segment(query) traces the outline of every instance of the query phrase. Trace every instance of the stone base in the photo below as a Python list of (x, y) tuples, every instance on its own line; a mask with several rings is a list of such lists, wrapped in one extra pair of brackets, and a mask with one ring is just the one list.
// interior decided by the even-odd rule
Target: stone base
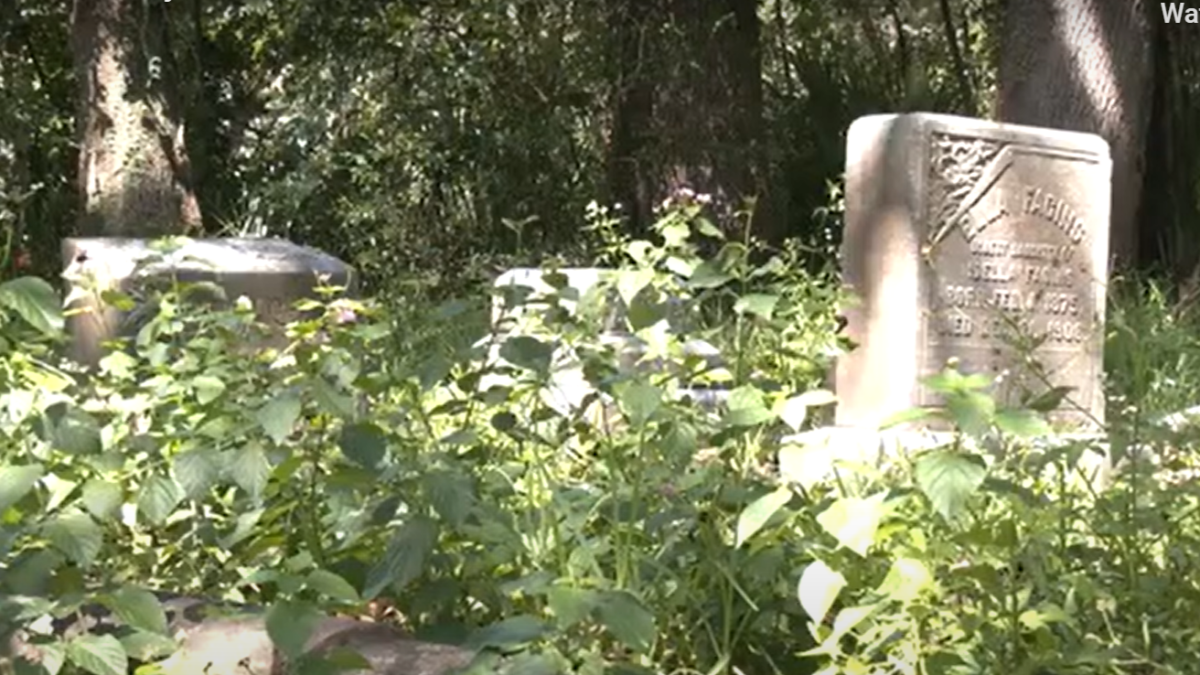
[[(952, 432), (912, 430), (878, 430), (834, 425), (781, 438), (780, 471), (806, 488), (821, 482), (858, 473), (885, 472), (905, 465), (923, 452), (948, 445), (955, 440)], [(1104, 454), (1085, 450), (1080, 459), (1081, 478), (1107, 485), (1111, 472), (1107, 459), (1108, 453), (1107, 443), (1102, 436), (1087, 434), (1064, 434), (1033, 441), (1035, 445), (1044, 448), (1080, 442), (1089, 442), (1104, 448)]]

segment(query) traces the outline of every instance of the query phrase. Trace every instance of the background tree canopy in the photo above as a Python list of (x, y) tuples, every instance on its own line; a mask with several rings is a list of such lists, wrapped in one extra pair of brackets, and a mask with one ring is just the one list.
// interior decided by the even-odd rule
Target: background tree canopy
[[(631, 232), (645, 231), (653, 204), (681, 183), (716, 195), (729, 211), (754, 198), (754, 233), (773, 243), (792, 236), (827, 247), (838, 239), (836, 185), (843, 167), (844, 131), (861, 114), (920, 110), (982, 116), (1100, 132), (1113, 143), (1117, 164), (1114, 252), (1122, 262), (1165, 266), (1179, 277), (1191, 271), (1198, 256), (1187, 230), (1195, 220), (1194, 141), (1185, 120), (1194, 110), (1190, 73), (1196, 58), (1183, 26), (1162, 23), (1152, 3), (1009, 0), (857, 0), (847, 2), (652, 0), (422, 2), (246, 0), (77, 0), (16, 0), (0, 8), (0, 219), (40, 271), (56, 273), (58, 238), (73, 232), (193, 231), (214, 234), (271, 234), (318, 246), (358, 266), (375, 289), (457, 287), (516, 259), (585, 256), (577, 235), (584, 206), (593, 199), (622, 204)], [(1108, 101), (1089, 101), (1081, 92), (1102, 79)]]

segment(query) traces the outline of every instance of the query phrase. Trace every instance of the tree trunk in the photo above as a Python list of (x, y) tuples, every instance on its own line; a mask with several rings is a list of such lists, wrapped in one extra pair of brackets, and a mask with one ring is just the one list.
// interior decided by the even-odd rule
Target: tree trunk
[(177, 101), (172, 98), (170, 56), (166, 41), (165, 3), (136, 0), (75, 0), (72, 18), (72, 39), (78, 91), (77, 135), (80, 143), (78, 187), (83, 202), (79, 230), (84, 235), (150, 237), (197, 232), (201, 225), (200, 210), (192, 184)]
[(728, 225), (747, 200), (756, 200), (752, 232), (771, 242), (782, 238), (774, 193), (769, 192), (765, 157), (759, 20), (756, 0), (610, 0), (610, 17), (616, 64), (609, 155), (609, 183), (612, 196), (626, 210), (636, 230), (648, 225), (654, 205), (681, 187), (712, 196), (717, 217)]
[(1110, 251), (1116, 265), (1124, 268), (1136, 263), (1138, 252), (1137, 218), (1143, 183), (1145, 146), (1152, 101), (1154, 68), (1152, 53), (1153, 25), (1147, 0), (1008, 0), (1002, 39), (997, 117), (1006, 122), (1097, 133), (1109, 141), (1113, 162), (1112, 216), (1110, 234)]

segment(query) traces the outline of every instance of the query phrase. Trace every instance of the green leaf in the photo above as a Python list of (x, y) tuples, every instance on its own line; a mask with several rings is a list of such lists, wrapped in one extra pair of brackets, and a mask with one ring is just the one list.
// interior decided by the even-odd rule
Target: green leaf
[(125, 292), (115, 289), (103, 289), (100, 294), (100, 300), (107, 306), (125, 312), (129, 312), (137, 309), (137, 302), (132, 296)]
[(39, 663), (35, 666), (31, 666), (27, 661), (19, 660), (14, 664), (13, 675), (58, 675), (62, 672), (67, 660), (67, 644), (61, 640), (38, 642), (37, 648), (40, 653), (38, 657)]
[(148, 478), (142, 486), (137, 502), (138, 517), (144, 518), (147, 523), (157, 526), (163, 524), (184, 498), (184, 492), (175, 481), (168, 477), (161, 475), (153, 475)]
[(641, 291), (653, 282), (655, 275), (654, 269), (623, 269), (616, 274), (615, 286), (622, 301), (628, 306), (632, 306), (635, 298)]
[(284, 600), (273, 604), (268, 610), (265, 618), (266, 630), (272, 641), (288, 659), (295, 659), (303, 654), (308, 640), (324, 616), (317, 608), (308, 603)]
[(636, 296), (628, 306), (627, 317), (630, 329), (636, 332), (654, 325), (663, 320), (667, 315), (667, 309), (664, 303), (656, 302), (651, 294), (643, 293)]
[(342, 429), (338, 441), (339, 448), (344, 456), (351, 461), (365, 468), (374, 469), (380, 466), (387, 454), (387, 439), (383, 430), (375, 424), (369, 421), (345, 425)]
[(433, 550), (439, 534), (437, 523), (426, 517), (418, 516), (411, 519), (397, 530), (389, 543), (383, 558), (369, 571), (365, 589), (362, 596), (370, 600), (389, 587), (402, 588), (421, 574), (424, 569), (425, 561)]
[(769, 321), (772, 317), (780, 299), (778, 295), (760, 294), (748, 294), (738, 299), (734, 306), (734, 311), (740, 314), (750, 314)]
[[(155, 661), (169, 656), (175, 652), (179, 647), (178, 643), (170, 636), (142, 631), (135, 631), (119, 638), (122, 646), (128, 656), (133, 659), (144, 662)], [(141, 668), (134, 674), (141, 673)]]
[(995, 416), (996, 407), (994, 399), (987, 395), (973, 391), (966, 391), (946, 396), (946, 408), (956, 427), (971, 437), (982, 437), (989, 431)]
[(42, 533), (57, 549), (82, 567), (90, 566), (101, 550), (103, 543), (103, 530), (88, 514), (80, 512), (71, 512), (54, 517), (43, 525)]
[(727, 403), (728, 410), (723, 420), (724, 427), (744, 427), (755, 426), (774, 420), (776, 415), (767, 405), (763, 394), (758, 388), (746, 384), (731, 391)]
[(557, 619), (557, 623), (560, 630), (565, 630), (587, 619), (597, 607), (599, 602), (599, 596), (594, 590), (566, 585), (555, 585), (548, 590), (547, 599), (549, 607)]
[(471, 488), (471, 482), (469, 478), (459, 473), (445, 470), (434, 470), (424, 476), (423, 483), (428, 494), (430, 503), (439, 516), (455, 527), (462, 525), (469, 516), (476, 497)]
[(188, 498), (195, 500), (201, 500), (205, 498), (221, 476), (220, 458), (216, 451), (207, 448), (187, 451), (178, 455), (174, 459), (172, 469), (176, 480)]
[(758, 498), (743, 510), (737, 519), (735, 547), (739, 547), (753, 536), (785, 505), (789, 502), (792, 496), (791, 490), (785, 487), (781, 487), (770, 493)]
[[(98, 478), (94, 478), (85, 483), (82, 489), (81, 501), (86, 510), (99, 520), (107, 520), (118, 516), (124, 500), (122, 488), (118, 484)], [(0, 476), (0, 485), (4, 479)]]
[(67, 643), (66, 654), (69, 662), (94, 675), (125, 675), (128, 671), (128, 657), (123, 646), (115, 636), (85, 634), (74, 638)]
[(250, 443), (235, 451), (234, 457), (228, 468), (233, 481), (253, 498), (258, 499), (266, 488), (271, 472), (271, 468), (263, 448), (258, 443)]
[(73, 405), (65, 403), (57, 403), (47, 408), (46, 415), (50, 428), (49, 440), (55, 449), (75, 455), (87, 455), (99, 453), (102, 449), (102, 441), (99, 424), (89, 413)]
[(934, 509), (948, 520), (956, 518), (964, 511), (970, 497), (976, 493), (985, 480), (987, 470), (983, 459), (976, 455), (952, 450), (935, 450), (924, 455), (917, 460), (915, 466), (915, 476), (918, 487), (930, 501)]
[(818, 624), (824, 621), (839, 594), (847, 586), (847, 581), (843, 575), (829, 567), (824, 561), (818, 560), (805, 567), (798, 584), (798, 596), (801, 606), (809, 617)]
[(1059, 408), (1075, 388), (1067, 386), (1059, 386), (1046, 391), (1027, 403), (1025, 407), (1036, 412), (1047, 413)]
[(353, 603), (358, 602), (360, 597), (356, 589), (341, 576), (330, 571), (322, 569), (316, 569), (309, 573), (305, 581), (306, 586), (324, 595), (336, 600)]
[(661, 228), (660, 233), (663, 238), (665, 247), (670, 248), (678, 248), (687, 242), (691, 233), (687, 223), (682, 221), (674, 221), (667, 224)]
[(922, 561), (911, 558), (902, 557), (894, 560), (888, 573), (878, 589), (878, 593), (898, 602), (907, 603), (914, 601), (926, 590), (933, 587), (934, 581), (932, 574)]
[(693, 289), (700, 290), (716, 288), (729, 282), (733, 278), (723, 270), (716, 261), (705, 261), (696, 267), (688, 281), (688, 286)]
[(880, 429), (885, 430), (915, 422), (922, 421), (934, 416), (935, 410), (928, 408), (910, 408), (899, 412), (888, 417), (880, 425)]
[(0, 514), (16, 504), (27, 495), (44, 475), (44, 468), (36, 463), (27, 465), (12, 465), (0, 467)]
[(492, 427), (501, 432), (510, 432), (516, 428), (518, 420), (513, 413), (506, 411), (502, 411), (494, 414), (490, 421)]
[(537, 617), (528, 615), (517, 615), (479, 629), (473, 632), (464, 645), (467, 649), (478, 650), (489, 648), (505, 652), (514, 651), (548, 634), (548, 625)]
[(344, 393), (323, 377), (317, 377), (309, 381), (310, 390), (319, 411), (326, 414), (343, 419), (354, 419), (357, 410), (356, 403), (353, 397)]
[(200, 375), (192, 380), (192, 387), (194, 388), (197, 399), (200, 404), (205, 405), (217, 399), (225, 391), (226, 387), (223, 381), (216, 377), (204, 375)]
[(698, 262), (688, 259), (683, 259), (676, 256), (669, 256), (664, 261), (665, 268), (674, 274), (685, 279), (691, 277)]
[(866, 498), (843, 497), (835, 502), (817, 517), (818, 524), (838, 541), (840, 545), (864, 557), (873, 544), (881, 522), (888, 509), (885, 504), (886, 492), (881, 492)]
[(74, 496), (76, 491), (79, 486), (77, 482), (62, 478), (61, 474), (55, 473), (46, 477), (42, 484), (47, 488), (47, 497), (42, 508), (48, 512), (53, 512), (58, 510), (68, 498)]
[(1002, 433), (1019, 438), (1032, 438), (1043, 437), (1051, 434), (1051, 428), (1044, 418), (1033, 410), (999, 410), (995, 416), (995, 424)]
[(868, 618), (879, 608), (880, 604), (870, 604), (843, 608), (838, 613), (833, 622), (833, 629), (828, 639), (836, 641), (840, 639)]
[(110, 596), (105, 604), (126, 624), (137, 629), (162, 635), (168, 635), (168, 626), (166, 614), (161, 604), (154, 594), (146, 590), (134, 587), (125, 587)]
[(648, 653), (652, 647), (656, 638), (655, 617), (638, 598), (625, 591), (602, 591), (596, 610), (600, 622), (624, 645), (635, 652)]
[(0, 305), (14, 312), (35, 329), (46, 335), (55, 335), (62, 332), (65, 324), (62, 309), (62, 301), (52, 286), (44, 280), (36, 277), (21, 277), (0, 284)]
[(302, 411), (302, 404), (298, 395), (293, 392), (286, 392), (276, 396), (260, 409), (257, 414), (257, 418), (264, 432), (277, 444), (282, 444), (292, 434)]
[(723, 241), (727, 238), (724, 231), (717, 227), (714, 223), (704, 216), (698, 216), (693, 221), (693, 225), (699, 233), (707, 237)]
[(639, 428), (645, 425), (661, 407), (663, 399), (663, 393), (659, 388), (641, 381), (624, 382), (616, 388), (616, 392), (619, 404), (630, 425), (635, 428)]
[(987, 388), (994, 383), (993, 377), (983, 374), (964, 375), (954, 368), (947, 368), (939, 373), (927, 377), (924, 382), (928, 387), (936, 391), (949, 394), (966, 393)]
[(554, 349), (553, 345), (542, 341), (530, 336), (519, 335), (508, 338), (501, 346), (499, 350), (499, 357), (519, 368), (529, 370), (543, 376), (549, 372), (551, 366)]
[(236, 523), (233, 531), (222, 538), (219, 543), (222, 548), (230, 549), (255, 533), (257, 524), (265, 513), (265, 509), (260, 508), (242, 513), (237, 516)]

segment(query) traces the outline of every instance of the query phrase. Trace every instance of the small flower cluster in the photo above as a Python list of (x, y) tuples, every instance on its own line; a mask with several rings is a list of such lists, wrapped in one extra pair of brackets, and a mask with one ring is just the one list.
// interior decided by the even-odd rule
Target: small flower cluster
[(703, 206), (708, 205), (712, 202), (712, 196), (704, 193), (697, 194), (694, 190), (686, 187), (679, 187), (674, 190), (671, 195), (664, 199), (660, 206), (661, 210), (666, 211), (672, 208), (684, 208), (695, 205)]

